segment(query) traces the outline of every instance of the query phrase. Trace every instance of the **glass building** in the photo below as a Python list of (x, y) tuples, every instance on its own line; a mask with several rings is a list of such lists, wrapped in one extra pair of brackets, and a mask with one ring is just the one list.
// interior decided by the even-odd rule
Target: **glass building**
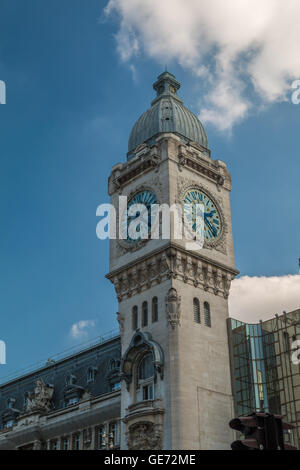
[(262, 411), (282, 415), (284, 420), (294, 425), (296, 429), (285, 438), (300, 449), (300, 309), (299, 309), (257, 324), (248, 324), (229, 318), (228, 325), (233, 392), (235, 401), (235, 412), (237, 416), (246, 416), (255, 411)]

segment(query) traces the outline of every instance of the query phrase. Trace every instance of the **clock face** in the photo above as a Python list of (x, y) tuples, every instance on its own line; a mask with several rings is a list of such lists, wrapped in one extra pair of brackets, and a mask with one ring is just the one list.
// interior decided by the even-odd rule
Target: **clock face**
[(132, 197), (128, 203), (127, 209), (127, 213), (132, 206), (137, 204), (141, 204), (145, 206), (142, 212), (138, 211), (132, 216), (128, 214), (127, 217), (124, 214), (122, 222), (122, 232), (127, 235), (126, 241), (129, 243), (135, 243), (143, 239), (148, 239), (142, 232), (140, 224), (136, 225), (136, 231), (141, 233), (135, 238), (131, 238), (129, 234), (129, 228), (131, 223), (136, 219), (140, 218), (141, 216), (147, 220), (147, 228), (148, 230), (147, 235), (150, 233), (151, 229), (156, 218), (156, 210), (151, 209), (152, 205), (158, 204), (157, 198), (155, 194), (150, 190), (144, 190), (139, 192)]
[(185, 194), (183, 200), (183, 204), (187, 204), (192, 205), (192, 210), (188, 210), (187, 208), (184, 208), (184, 212), (187, 219), (191, 221), (192, 230), (196, 233), (196, 204), (203, 204), (204, 220), (204, 236), (207, 241), (213, 241), (218, 238), (221, 232), (221, 218), (218, 210), (212, 200), (203, 192), (196, 188), (194, 189), (189, 189)]

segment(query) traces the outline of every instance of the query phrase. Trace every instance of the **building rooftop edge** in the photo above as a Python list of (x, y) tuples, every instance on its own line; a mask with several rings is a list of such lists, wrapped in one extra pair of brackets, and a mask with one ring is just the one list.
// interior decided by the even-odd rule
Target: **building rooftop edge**
[[(49, 358), (55, 362), (49, 362), (49, 360), (43, 360), (38, 363), (30, 365), (26, 368), (13, 372), (4, 377), (0, 378), (0, 389), (6, 386), (11, 385), (16, 382), (23, 379), (34, 375), (52, 367), (62, 364), (62, 363), (96, 348), (100, 346), (103, 346), (108, 343), (114, 341), (120, 337), (120, 332), (117, 330), (111, 330), (111, 331), (92, 340), (87, 343), (83, 343), (79, 344), (79, 345), (61, 352), (56, 355)], [(60, 355), (66, 354), (59, 359), (55, 360), (55, 357), (62, 356)], [(70, 349), (74, 352), (67, 354)], [(73, 350), (76, 348), (76, 351)], [(106, 336), (111, 335), (108, 337)]]

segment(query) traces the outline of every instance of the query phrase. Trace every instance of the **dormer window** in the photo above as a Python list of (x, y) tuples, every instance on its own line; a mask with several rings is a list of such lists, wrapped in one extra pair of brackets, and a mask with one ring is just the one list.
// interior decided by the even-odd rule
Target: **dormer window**
[(95, 381), (95, 377), (97, 372), (97, 368), (93, 367), (89, 367), (87, 371), (87, 383), (93, 383)]
[(7, 429), (13, 427), (15, 423), (15, 420), (11, 419), (4, 424), (5, 429)]
[(16, 401), (14, 398), (9, 398), (7, 401), (7, 405), (8, 409), (13, 409)]
[(66, 406), (70, 406), (75, 404), (79, 402), (83, 395), (85, 391), (85, 389), (81, 386), (76, 384), (77, 379), (75, 375), (70, 374), (70, 375), (66, 377), (66, 385), (64, 391), (64, 405)]
[(111, 392), (113, 392), (121, 390), (121, 382), (119, 381), (115, 381), (117, 382), (112, 382), (111, 385)]
[(75, 397), (68, 399), (65, 404), (67, 405), (65, 406), (71, 406), (77, 404), (79, 402), (79, 398), (78, 397)]
[(76, 377), (73, 375), (71, 374), (67, 376), (65, 381), (66, 385), (71, 385), (75, 384), (76, 380)]

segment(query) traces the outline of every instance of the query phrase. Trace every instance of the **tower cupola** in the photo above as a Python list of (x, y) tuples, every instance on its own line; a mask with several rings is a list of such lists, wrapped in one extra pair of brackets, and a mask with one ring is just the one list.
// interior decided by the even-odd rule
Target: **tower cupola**
[(202, 124), (196, 115), (186, 108), (177, 93), (180, 88), (180, 84), (176, 79), (174, 75), (166, 71), (159, 76), (153, 87), (157, 94), (151, 104), (151, 108), (146, 111), (137, 121), (133, 127), (130, 135), (128, 147), (128, 158), (130, 159), (134, 150), (140, 145), (144, 143), (152, 144), (161, 133), (175, 133), (184, 143), (195, 142), (206, 149), (208, 149), (208, 139), (206, 133)]

